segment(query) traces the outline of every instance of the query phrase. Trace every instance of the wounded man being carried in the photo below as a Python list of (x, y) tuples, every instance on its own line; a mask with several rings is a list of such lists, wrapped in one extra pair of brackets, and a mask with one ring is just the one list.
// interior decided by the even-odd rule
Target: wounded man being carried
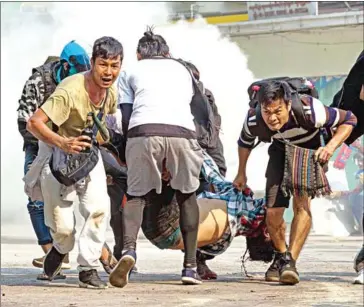
[[(270, 262), (273, 257), (273, 248), (266, 230), (266, 226), (264, 221), (266, 209), (264, 199), (253, 199), (252, 195), (247, 195), (235, 189), (231, 182), (227, 181), (220, 175), (218, 167), (210, 156), (204, 152), (204, 160), (201, 171), (207, 182), (211, 185), (214, 192), (203, 192), (199, 194), (197, 199), (200, 217), (197, 242), (198, 250), (198, 258), (204, 259), (221, 254), (226, 251), (235, 237), (240, 235), (247, 236), (247, 246), (251, 260)], [(163, 175), (163, 186), (161, 194), (157, 194), (155, 190), (149, 193), (146, 198), (146, 204), (143, 214), (142, 230), (147, 239), (160, 249), (171, 249), (180, 250), (184, 249), (179, 220), (179, 207), (176, 200), (175, 192), (169, 184), (168, 172), (166, 170)], [(120, 191), (123, 195), (126, 191)], [(126, 179), (126, 174), (122, 177)]]

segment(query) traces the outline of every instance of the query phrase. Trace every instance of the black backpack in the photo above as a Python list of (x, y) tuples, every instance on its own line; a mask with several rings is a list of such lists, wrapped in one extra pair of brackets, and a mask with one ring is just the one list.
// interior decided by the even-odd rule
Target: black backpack
[(317, 99), (319, 99), (318, 91), (317, 90), (312, 83), (305, 78), (299, 77), (292, 77), (294, 78), (286, 77), (276, 77), (274, 78), (270, 78), (254, 82), (248, 88), (248, 93), (250, 100), (249, 104), (251, 108), (255, 108), (257, 104), (256, 94), (262, 85), (272, 81), (281, 81), (285, 82), (289, 85), (293, 92), (295, 92), (300, 95), (306, 95), (311, 96)]
[[(257, 125), (258, 143), (253, 147), (255, 147), (261, 142), (270, 142), (274, 132), (270, 130), (263, 120), (261, 113), (261, 106), (257, 99), (257, 94), (263, 84), (274, 81), (279, 81), (283, 83), (286, 83), (291, 90), (292, 110), (297, 124), (305, 130), (309, 130), (314, 128), (312, 124), (308, 123), (304, 114), (303, 103), (302, 105), (301, 98), (307, 95), (318, 99), (318, 93), (313, 84), (304, 78), (296, 77), (298, 78), (280, 77), (276, 77), (257, 81), (251, 84), (248, 88), (248, 92), (250, 100), (249, 105), (250, 107), (255, 109)], [(321, 130), (323, 131), (326, 142), (330, 137), (327, 131)]]
[(220, 116), (217, 117), (209, 101), (207, 96), (205, 94), (205, 90), (202, 83), (193, 78), (192, 71), (191, 75), (193, 79), (194, 91), (194, 95), (191, 102), (191, 112), (194, 118), (197, 140), (201, 147), (205, 149), (212, 148), (216, 148), (217, 146), (221, 121)]

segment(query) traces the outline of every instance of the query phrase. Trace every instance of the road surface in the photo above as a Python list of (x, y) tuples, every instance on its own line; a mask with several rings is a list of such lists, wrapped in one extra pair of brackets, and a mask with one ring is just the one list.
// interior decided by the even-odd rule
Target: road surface
[[(206, 282), (199, 286), (181, 286), (180, 277), (183, 252), (177, 251), (161, 251), (143, 239), (138, 242), (138, 263), (139, 273), (133, 275), (130, 284), (123, 289), (109, 287), (105, 290), (82, 289), (78, 287), (78, 276), (76, 268), (76, 250), (72, 252), (70, 258), (74, 269), (64, 272), (68, 275), (66, 281), (42, 282), (35, 279), (40, 270), (31, 266), (31, 258), (39, 256), (40, 248), (31, 240), (12, 239), (8, 237), (2, 237), (1, 256), (1, 303), (2, 307), (13, 306), (66, 306), (70, 307), (93, 306), (209, 306), (295, 306), (363, 306), (363, 286), (351, 284), (354, 277), (353, 259), (362, 242), (361, 237), (336, 238), (310, 235), (297, 266), (302, 280), (297, 286), (281, 286), (275, 283), (267, 283), (263, 280), (268, 264), (247, 262), (247, 270), (254, 278), (248, 279), (241, 270), (241, 256), (245, 249), (245, 238), (236, 238), (227, 252), (211, 261), (211, 268), (219, 274), (218, 280)], [(100, 276), (107, 281), (107, 275), (100, 268)], [(112, 246), (112, 238), (109, 233), (108, 240)]]

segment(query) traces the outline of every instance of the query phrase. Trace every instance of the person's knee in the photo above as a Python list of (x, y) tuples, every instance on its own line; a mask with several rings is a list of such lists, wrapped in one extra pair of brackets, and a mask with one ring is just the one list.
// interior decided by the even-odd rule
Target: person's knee
[(106, 220), (107, 214), (106, 210), (102, 209), (98, 209), (90, 213), (90, 216), (89, 221), (92, 225), (93, 226), (92, 229), (98, 230), (102, 228), (107, 224), (107, 218)]
[(304, 197), (294, 197), (293, 202), (293, 209), (294, 215), (297, 215), (302, 213), (306, 213), (310, 216), (311, 216), (310, 203), (310, 198), (306, 197), (302, 196)]
[(192, 211), (194, 210), (187, 211), (189, 210), (184, 211), (184, 209), (180, 214), (180, 223), (181, 231), (184, 232), (188, 232), (197, 231), (199, 226), (199, 220), (198, 209), (197, 207), (197, 212)]
[(70, 227), (70, 226), (65, 225), (61, 227), (57, 227), (56, 231), (51, 230), (51, 232), (53, 239), (57, 244), (61, 250), (58, 251), (61, 253), (66, 253), (73, 249), (75, 244), (75, 231), (74, 227)]
[(40, 201), (32, 201), (30, 199), (27, 205), (28, 213), (33, 215), (34, 214), (44, 214), (44, 203)]
[(84, 217), (86, 219), (91, 221), (95, 224), (96, 228), (100, 228), (99, 227), (110, 214), (112, 212), (111, 207), (111, 203), (112, 203), (108, 195), (102, 194), (105, 197), (101, 197), (101, 192), (99, 196), (99, 197), (92, 198), (87, 200), (83, 200), (82, 205), (82, 209), (81, 213)]
[(198, 221), (188, 220), (181, 223), (181, 231), (184, 232), (190, 232), (197, 231), (199, 225)]
[(280, 225), (285, 222), (284, 221), (283, 217), (285, 208), (268, 208), (266, 214), (266, 223), (269, 225)]
[(189, 232), (198, 230), (199, 222), (199, 210), (197, 202), (195, 193), (185, 194), (179, 192), (175, 194), (179, 205), (180, 211), (180, 223), (182, 232)]

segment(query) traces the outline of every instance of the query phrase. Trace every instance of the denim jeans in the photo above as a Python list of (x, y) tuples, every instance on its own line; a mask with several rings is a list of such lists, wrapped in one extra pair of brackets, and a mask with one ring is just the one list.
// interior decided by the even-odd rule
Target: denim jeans
[[(33, 228), (36, 234), (38, 241), (38, 245), (45, 245), (53, 242), (48, 228), (45, 224), (44, 217), (44, 203), (40, 201), (32, 201), (29, 197), (27, 206)], [(27, 173), (31, 165), (35, 159), (37, 155), (38, 151), (38, 145), (29, 144), (25, 146), (25, 153), (24, 174)]]

